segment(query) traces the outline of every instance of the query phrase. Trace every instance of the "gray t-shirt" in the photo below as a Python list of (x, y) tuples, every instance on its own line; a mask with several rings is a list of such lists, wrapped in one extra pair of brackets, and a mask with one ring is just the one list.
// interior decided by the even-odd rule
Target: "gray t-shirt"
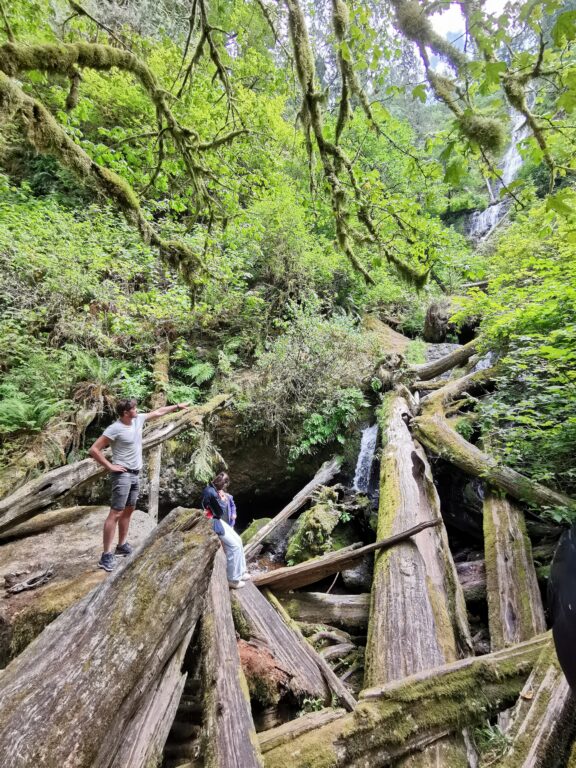
[(128, 469), (138, 470), (142, 468), (142, 434), (143, 426), (146, 420), (146, 414), (138, 414), (129, 426), (125, 425), (119, 420), (110, 425), (103, 433), (104, 436), (111, 440), (112, 454), (112, 460), (114, 464), (118, 464)]

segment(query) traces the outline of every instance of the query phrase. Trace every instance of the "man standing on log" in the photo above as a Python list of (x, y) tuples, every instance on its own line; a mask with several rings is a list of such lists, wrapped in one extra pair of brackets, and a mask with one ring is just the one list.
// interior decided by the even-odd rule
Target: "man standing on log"
[[(97, 566), (109, 572), (115, 569), (115, 556), (111, 551), (117, 527), (118, 529), (118, 544), (115, 549), (115, 554), (125, 556), (131, 554), (133, 548), (127, 541), (128, 530), (131, 516), (135, 508), (139, 490), (139, 476), (142, 466), (142, 430), (145, 422), (175, 411), (188, 408), (187, 403), (165, 406), (144, 414), (138, 414), (137, 399), (120, 399), (116, 408), (118, 419), (105, 430), (89, 449), (89, 455), (109, 471), (111, 482), (111, 506), (109, 514), (104, 523), (103, 534), (103, 552)], [(101, 451), (112, 445), (112, 462), (107, 459)]]

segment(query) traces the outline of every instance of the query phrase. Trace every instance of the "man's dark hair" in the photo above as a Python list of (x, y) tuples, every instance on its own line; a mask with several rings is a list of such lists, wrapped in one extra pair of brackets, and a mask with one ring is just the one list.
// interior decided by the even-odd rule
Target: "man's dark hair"
[(221, 472), (216, 475), (212, 482), (212, 483), (217, 490), (221, 490), (227, 487), (229, 483), (229, 477), (226, 472)]
[(134, 398), (127, 398), (119, 400), (116, 406), (116, 411), (119, 418), (120, 418), (127, 412), (137, 405), (138, 401)]

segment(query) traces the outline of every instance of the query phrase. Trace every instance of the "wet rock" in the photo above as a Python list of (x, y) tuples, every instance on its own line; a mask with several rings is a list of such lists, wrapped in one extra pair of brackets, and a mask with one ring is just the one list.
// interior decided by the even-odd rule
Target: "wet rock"
[(373, 555), (362, 558), (355, 567), (347, 569), (341, 572), (342, 579), (347, 589), (356, 592), (370, 592), (372, 584), (374, 557), (373, 559)]

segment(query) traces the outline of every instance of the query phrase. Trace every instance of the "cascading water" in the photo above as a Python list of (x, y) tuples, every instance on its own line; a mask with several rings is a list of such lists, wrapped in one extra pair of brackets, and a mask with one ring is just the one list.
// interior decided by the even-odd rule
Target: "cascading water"
[(362, 431), (361, 444), (352, 488), (355, 492), (364, 493), (368, 492), (372, 464), (377, 442), (378, 425), (376, 424), (366, 428)]
[(501, 171), (502, 175), (501, 179), (494, 182), (493, 186), (488, 185), (491, 199), (491, 204), (483, 211), (477, 211), (472, 215), (469, 230), (469, 236), (475, 241), (486, 239), (510, 207), (510, 199), (498, 201), (500, 191), (504, 186), (508, 186), (515, 178), (522, 164), (522, 158), (519, 152), (518, 148), (523, 139), (528, 135), (529, 131), (524, 115), (512, 110), (511, 114), (513, 125), (510, 144), (503, 158)]

